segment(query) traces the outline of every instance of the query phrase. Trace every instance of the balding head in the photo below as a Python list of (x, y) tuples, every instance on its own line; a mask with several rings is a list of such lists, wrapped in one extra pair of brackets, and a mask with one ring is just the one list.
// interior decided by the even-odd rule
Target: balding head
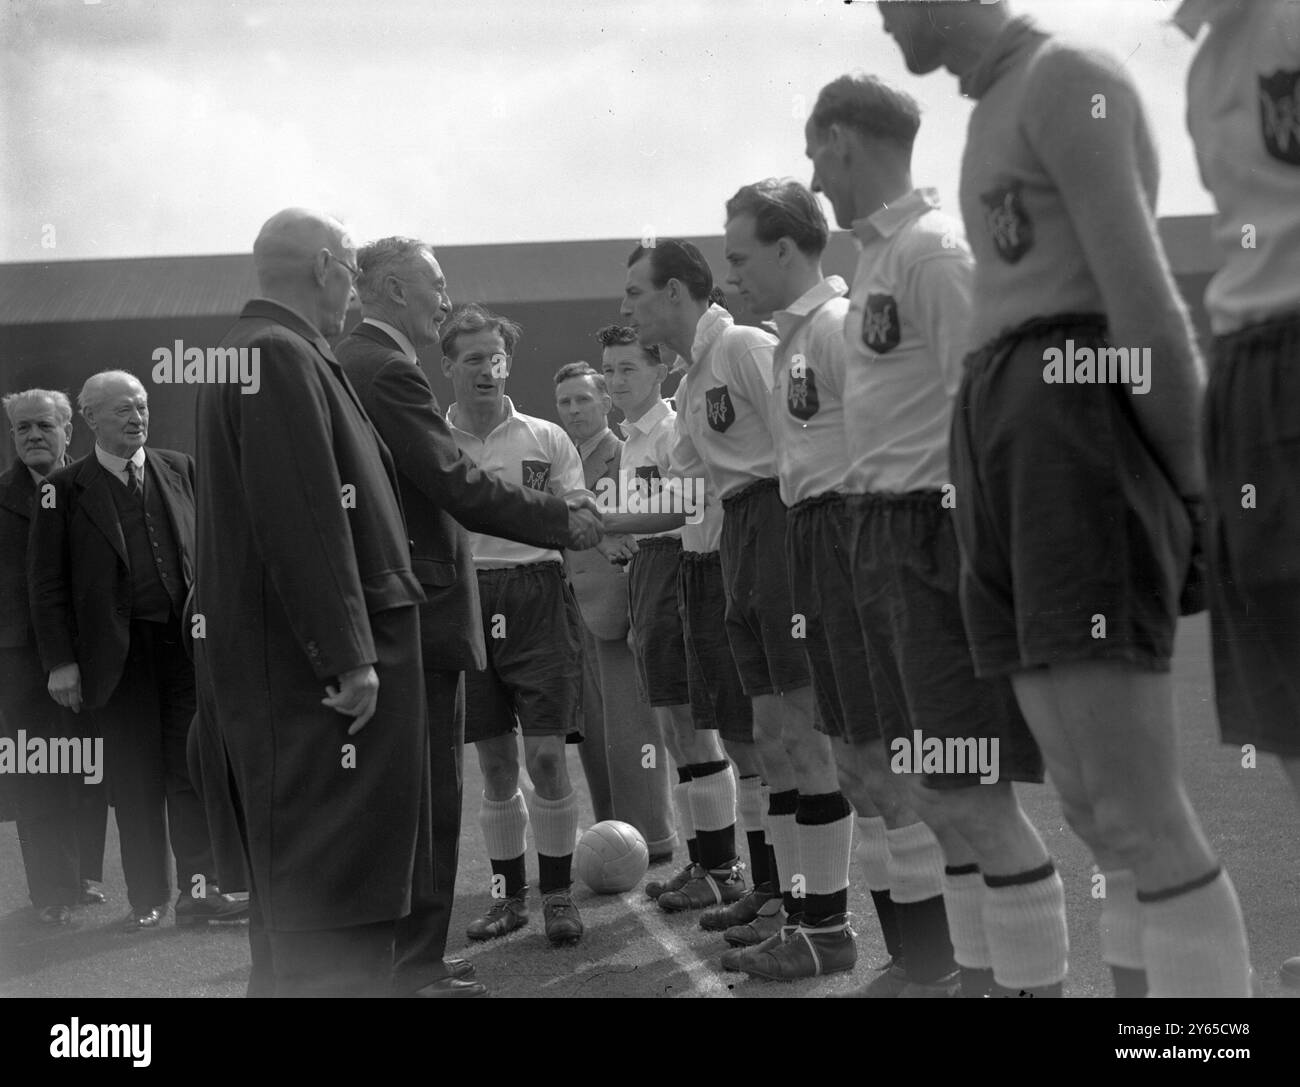
[(277, 213), (264, 224), (254, 244), (253, 256), (260, 289), (265, 297), (282, 303), (303, 314), (325, 335), (334, 335), (342, 330), (353, 288), (351, 269), (355, 267), (355, 248), (343, 224), (328, 215), (303, 208), (290, 208)]
[(78, 397), (78, 405), (99, 446), (115, 456), (130, 458), (147, 440), (149, 417), (147, 393), (142, 384), (129, 371), (111, 370), (95, 374), (86, 381)]

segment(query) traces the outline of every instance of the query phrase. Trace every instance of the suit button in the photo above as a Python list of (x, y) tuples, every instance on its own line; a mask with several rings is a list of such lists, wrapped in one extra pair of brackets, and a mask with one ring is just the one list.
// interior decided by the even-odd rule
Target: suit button
[(125, 616), (130, 614), (130, 610), (129, 606), (123, 605), (118, 605), (116, 608), (117, 615)]

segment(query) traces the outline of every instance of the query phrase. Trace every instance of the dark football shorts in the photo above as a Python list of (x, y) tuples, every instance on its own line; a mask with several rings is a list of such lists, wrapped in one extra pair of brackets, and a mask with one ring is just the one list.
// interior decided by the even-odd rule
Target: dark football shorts
[(695, 729), (717, 729), (724, 740), (753, 743), (752, 705), (741, 684), (727, 635), (725, 620), (726, 598), (718, 552), (699, 553), (683, 550), (679, 575), (679, 602), (686, 651), (689, 700)]
[[(851, 495), (854, 598), (867, 645), (871, 682), (892, 763), (899, 739), (907, 740), (913, 756), (912, 766), (930, 738), (943, 741), (945, 751), (952, 751), (942, 771), (924, 774), (925, 784), (935, 788), (967, 787), (979, 783), (980, 773), (957, 773), (959, 752), (968, 770), (983, 757), (987, 776), (1003, 780), (1042, 782), (1044, 770), (1041, 754), (1021, 714), (1008, 676), (980, 679), (975, 674), (964, 627), (959, 592), (961, 561), (950, 510), (942, 508), (942, 492), (936, 490), (896, 494)], [(921, 732), (919, 752), (915, 732)]]
[(1300, 757), (1300, 545), (1300, 317), (1298, 313), (1216, 338), (1205, 408), (1205, 441), (1209, 483), (1206, 544), (1216, 700), (1223, 741), (1234, 744), (1251, 743), (1278, 756)]
[(744, 690), (750, 697), (792, 691), (810, 684), (808, 666), (801, 639), (796, 637), (785, 549), (787, 512), (776, 479), (757, 480), (723, 500), (724, 516), (719, 549), (726, 592), (726, 630)]
[(1027, 322), (968, 355), (953, 417), (951, 455), (955, 493), (955, 520), (963, 558), (961, 601), (976, 670), (983, 677), (1082, 660), (1119, 660), (1153, 672), (1169, 670), (1181, 591), (1191, 565), (1192, 525), (1187, 509), (1146, 444), (1137, 424), (1131, 384), (1049, 384), (1044, 378), (1046, 349), (1107, 348), (1103, 317), (1064, 315)]
[(518, 722), (525, 736), (580, 734), (583, 657), (581, 619), (577, 603), (558, 562), (541, 562), (507, 568), (478, 570), (477, 574), (488, 661), (485, 671), (465, 671), (465, 741), (474, 742), (513, 732)]
[(650, 537), (636, 541), (639, 549), (627, 567), (630, 622), (635, 631), (634, 652), (644, 698), (651, 707), (688, 704), (690, 698), (688, 681), (685, 643), (678, 601), (678, 585), (682, 551), (681, 540), (674, 537)]
[(804, 617), (806, 625), (804, 644), (818, 711), (817, 727), (829, 735), (857, 744), (879, 740), (882, 734), (870, 678), (866, 645), (854, 601), (851, 546), (852, 520), (846, 495), (831, 492), (804, 500), (790, 508), (787, 524), (786, 543), (793, 610)]

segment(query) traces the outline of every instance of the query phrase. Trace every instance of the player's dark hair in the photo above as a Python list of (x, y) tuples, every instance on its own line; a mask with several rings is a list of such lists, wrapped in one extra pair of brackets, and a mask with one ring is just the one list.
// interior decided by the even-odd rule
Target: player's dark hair
[(661, 365), (662, 361), (658, 345), (640, 345), (635, 332), (631, 327), (618, 325), (609, 325), (601, 328), (595, 333), (595, 337), (603, 348), (628, 345), (636, 345), (641, 351), (649, 365)]
[(715, 285), (710, 291), (708, 296), (708, 300), (710, 304), (718, 306), (729, 312), (729, 308), (724, 290), (720, 287)]
[(811, 124), (820, 133), (834, 123), (842, 124), (864, 135), (890, 141), (905, 149), (911, 148), (920, 125), (920, 107), (911, 96), (890, 86), (873, 75), (843, 75), (823, 87), (812, 110)]
[(637, 245), (626, 262), (629, 268), (648, 255), (650, 259), (651, 281), (655, 289), (662, 289), (670, 279), (676, 279), (683, 284), (691, 298), (697, 301), (707, 300), (713, 287), (713, 276), (707, 261), (698, 247), (684, 240), (671, 238), (660, 238), (650, 247)]
[(556, 372), (554, 376), (554, 383), (557, 388), (562, 382), (573, 378), (592, 377), (597, 388), (601, 395), (609, 395), (604, 375), (586, 362), (580, 360), (562, 365)]
[(726, 221), (741, 215), (750, 215), (755, 221), (755, 235), (761, 243), (771, 245), (783, 237), (789, 237), (801, 252), (810, 257), (819, 257), (828, 244), (829, 230), (825, 216), (814, 193), (792, 178), (768, 178), (741, 188), (726, 204)]
[(513, 355), (514, 349), (522, 336), (522, 326), (475, 303), (463, 303), (454, 307), (441, 332), (440, 345), (444, 357), (455, 359), (456, 339), (463, 335), (470, 335), (485, 330), (497, 332), (502, 338), (507, 355)]

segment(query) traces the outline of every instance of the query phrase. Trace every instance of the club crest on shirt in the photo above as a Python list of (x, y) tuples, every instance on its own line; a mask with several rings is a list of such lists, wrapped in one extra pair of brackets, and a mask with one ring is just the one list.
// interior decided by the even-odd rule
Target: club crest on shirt
[(814, 371), (805, 364), (799, 367), (797, 376), (792, 367), (787, 394), (787, 407), (792, 416), (805, 421), (813, 417), (819, 410), (819, 399)]
[(645, 465), (634, 468), (634, 474), (636, 478), (647, 482), (661, 478), (658, 465)]
[(715, 431), (721, 433), (726, 431), (736, 419), (736, 413), (726, 385), (722, 385), (705, 391), (707, 424)]
[(897, 304), (892, 295), (872, 293), (868, 295), (865, 303), (862, 328), (862, 339), (867, 348), (879, 354), (885, 354), (899, 345), (901, 335)]
[(1290, 71), (1278, 70), (1269, 75), (1258, 75), (1258, 86), (1262, 133), (1266, 149), (1273, 158), (1290, 165), (1300, 165), (1300, 69)]
[(522, 482), (524, 486), (539, 491), (545, 491), (548, 485), (551, 466), (549, 462), (522, 460), (521, 465), (522, 473)]
[(1020, 183), (1016, 183), (981, 195), (986, 228), (1001, 258), (1011, 264), (1017, 263), (1031, 248), (1034, 240), (1032, 223), (1024, 207)]

